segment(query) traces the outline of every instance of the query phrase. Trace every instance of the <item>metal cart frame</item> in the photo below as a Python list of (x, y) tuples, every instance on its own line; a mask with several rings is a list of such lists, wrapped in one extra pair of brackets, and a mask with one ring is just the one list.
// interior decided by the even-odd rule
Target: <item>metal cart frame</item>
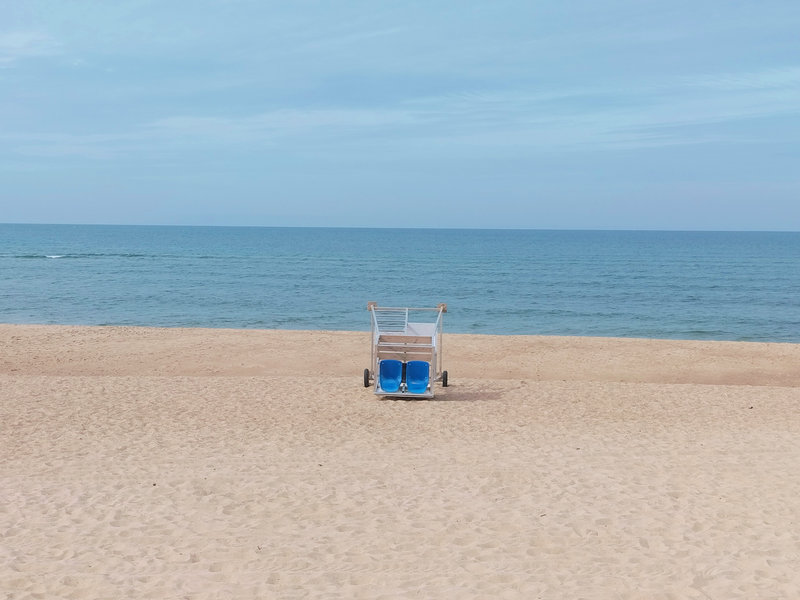
[[(443, 387), (448, 387), (448, 374), (442, 367), (442, 348), (443, 314), (447, 312), (447, 304), (439, 303), (436, 308), (379, 307), (376, 302), (368, 302), (367, 309), (371, 315), (371, 344), (370, 367), (364, 370), (364, 387), (370, 387), (370, 382), (374, 382), (375, 394), (385, 396), (401, 396), (430, 398), (434, 396), (433, 382), (441, 382)], [(389, 393), (382, 390), (377, 375), (381, 361), (387, 359), (399, 360), (405, 363), (416, 360), (425, 361), (430, 364), (429, 384), (425, 393), (411, 393), (403, 386), (396, 392)]]

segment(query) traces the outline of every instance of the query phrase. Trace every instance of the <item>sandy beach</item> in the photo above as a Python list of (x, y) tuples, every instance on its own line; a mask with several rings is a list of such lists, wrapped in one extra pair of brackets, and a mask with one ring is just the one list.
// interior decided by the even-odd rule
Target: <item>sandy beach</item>
[(377, 398), (361, 381), (369, 360), (368, 334), (355, 332), (224, 330), (0, 325), (0, 596), (11, 599), (385, 598), (784, 599), (800, 598), (800, 344), (783, 344), (444, 334), (443, 353), (451, 384), (430, 400), (407, 401)]

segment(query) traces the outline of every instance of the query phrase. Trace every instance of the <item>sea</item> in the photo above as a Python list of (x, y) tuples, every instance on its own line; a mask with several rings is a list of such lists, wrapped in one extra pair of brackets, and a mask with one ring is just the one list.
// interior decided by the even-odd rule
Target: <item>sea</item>
[(433, 307), (445, 301), (444, 332), (784, 342), (800, 342), (800, 232), (757, 232), (595, 231), (134, 226), (0, 224), (0, 322), (5, 323), (367, 331), (369, 326), (368, 300), (383, 306)]

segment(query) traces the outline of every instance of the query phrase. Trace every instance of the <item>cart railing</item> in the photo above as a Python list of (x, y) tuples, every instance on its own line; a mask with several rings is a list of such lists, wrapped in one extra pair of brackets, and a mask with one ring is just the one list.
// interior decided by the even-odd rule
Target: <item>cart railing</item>
[(409, 310), (408, 308), (381, 308), (375, 307), (372, 311), (372, 317), (374, 321), (375, 329), (382, 332), (394, 332), (403, 333), (407, 330)]
[[(434, 308), (380, 307), (374, 302), (369, 302), (367, 308), (371, 313), (371, 342), (370, 377), (374, 377), (374, 370), (381, 359), (397, 359), (405, 362), (409, 360), (423, 360), (431, 364), (434, 380), (442, 380), (442, 354), (441, 350), (442, 316), (447, 310), (446, 304), (442, 303)], [(416, 320), (410, 323), (409, 316)]]
[[(376, 302), (368, 302), (367, 309), (372, 312), (373, 328), (383, 332), (406, 332), (409, 321), (409, 317), (412, 313), (416, 316), (422, 317), (435, 324), (440, 330), (442, 314), (447, 312), (447, 304), (441, 303), (434, 308), (428, 307), (379, 307)], [(431, 318), (435, 314), (435, 319)]]

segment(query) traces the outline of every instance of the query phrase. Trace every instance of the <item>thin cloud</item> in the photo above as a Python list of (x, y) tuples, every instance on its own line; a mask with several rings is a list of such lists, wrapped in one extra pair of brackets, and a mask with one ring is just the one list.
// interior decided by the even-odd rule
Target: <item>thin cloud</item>
[(415, 123), (415, 117), (412, 112), (400, 110), (324, 109), (282, 109), (253, 115), (233, 117), (174, 116), (157, 120), (147, 124), (146, 129), (172, 135), (213, 138), (221, 137), (230, 140), (260, 137), (265, 134), (283, 137), (300, 135), (317, 134), (334, 131), (338, 132), (403, 126)]
[(800, 66), (789, 66), (778, 68), (772, 68), (742, 73), (719, 74), (697, 79), (690, 80), (690, 84), (700, 87), (704, 87), (721, 90), (744, 90), (759, 89), (800, 88)]
[(365, 136), (376, 136), (415, 124), (415, 116), (407, 111), (357, 110), (338, 109), (312, 110), (286, 109), (236, 117), (175, 116), (159, 119), (123, 132), (94, 134), (69, 134), (51, 133), (25, 134), (21, 133), (0, 135), (0, 143), (17, 156), (60, 157), (80, 157), (90, 159), (105, 160), (145, 153), (149, 155), (163, 154), (189, 146), (193, 148), (223, 146), (257, 146), (261, 148), (282, 144), (282, 148), (335, 143)]
[(61, 50), (61, 45), (45, 33), (36, 31), (13, 31), (0, 34), (0, 67), (9, 67), (14, 65), (20, 60), (38, 57), (58, 55)]
[(102, 160), (117, 157), (219, 147), (252, 148), (267, 152), (278, 147), (283, 152), (337, 152), (343, 148), (358, 156), (371, 152), (376, 142), (398, 154), (423, 152), (438, 156), (516, 153), (542, 153), (647, 148), (727, 142), (751, 143), (760, 141), (729, 127), (748, 120), (800, 116), (800, 67), (730, 74), (726, 73), (693, 79), (654, 80), (631, 86), (592, 86), (545, 90), (472, 90), (440, 96), (415, 98), (384, 108), (360, 109), (340, 108), (286, 108), (241, 115), (174, 115), (131, 126), (118, 134), (0, 136), (15, 155), (81, 157)]
[(502, 145), (504, 141), (543, 150), (595, 147), (622, 148), (688, 145), (716, 142), (722, 140), (735, 141), (733, 134), (708, 133), (706, 126), (729, 125), (747, 120), (800, 115), (800, 69), (786, 68), (744, 73), (736, 75), (725, 74), (701, 79), (646, 82), (635, 86), (599, 86), (535, 92), (524, 91), (468, 93), (414, 102), (414, 106), (430, 122), (446, 122), (449, 116), (455, 116), (462, 130), (457, 135), (462, 144), (472, 133), (479, 144)]
[(379, 38), (396, 35), (403, 33), (405, 29), (401, 27), (392, 27), (371, 31), (364, 31), (345, 33), (307, 42), (296, 49), (297, 52), (309, 51), (328, 50), (332, 48), (352, 45), (360, 43), (373, 38)]
[(40, 133), (38, 134), (12, 134), (0, 135), (0, 143), (18, 156), (49, 158), (74, 158), (98, 160), (111, 160), (130, 153), (134, 150), (141, 150), (147, 140), (139, 134), (124, 133), (120, 134), (80, 134)]

